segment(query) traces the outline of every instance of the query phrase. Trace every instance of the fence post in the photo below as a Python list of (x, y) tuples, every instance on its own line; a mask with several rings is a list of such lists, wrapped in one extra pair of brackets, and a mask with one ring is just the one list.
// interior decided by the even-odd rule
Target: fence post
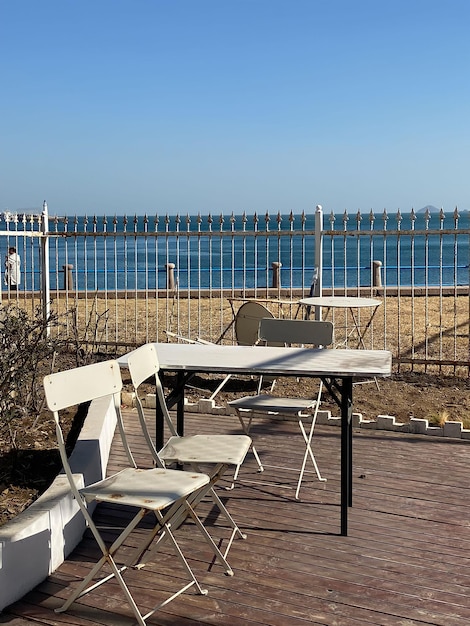
[(167, 290), (174, 290), (175, 288), (175, 281), (174, 274), (175, 264), (173, 263), (167, 263), (165, 267), (166, 267), (167, 275)]
[(382, 287), (382, 279), (381, 272), (382, 262), (378, 260), (373, 260), (372, 263), (372, 286), (375, 287)]
[[(310, 295), (317, 297), (321, 297), (322, 291), (323, 253), (322, 255), (323, 247), (323, 237), (322, 233), (323, 227), (323, 211), (321, 205), (317, 205), (315, 212), (315, 239), (314, 262), (315, 266), (314, 275), (312, 281), (313, 293)], [(322, 314), (321, 307), (317, 306), (315, 308), (315, 320), (322, 320)]]
[(48, 337), (50, 334), (50, 288), (49, 265), (49, 258), (48, 217), (48, 209), (46, 201), (44, 200), (41, 223), (41, 230), (42, 236), (40, 241), (41, 245), (41, 294), (43, 314), (44, 321), (47, 322), (46, 332)]
[(72, 269), (73, 271), (73, 265), (71, 264), (66, 264), (62, 266), (62, 267), (64, 275), (63, 288), (65, 290), (72, 291), (74, 287)]
[(281, 286), (280, 274), (280, 270), (282, 266), (282, 262), (272, 262), (272, 269), (273, 273), (272, 280), (272, 288), (280, 288)]

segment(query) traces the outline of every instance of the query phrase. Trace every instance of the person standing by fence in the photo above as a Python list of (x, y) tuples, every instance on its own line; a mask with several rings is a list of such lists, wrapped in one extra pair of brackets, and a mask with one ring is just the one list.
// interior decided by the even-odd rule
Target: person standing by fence
[(9, 289), (13, 290), (17, 290), (21, 282), (21, 260), (19, 255), (17, 252), (15, 247), (9, 247), (7, 255), (5, 261), (5, 283)]

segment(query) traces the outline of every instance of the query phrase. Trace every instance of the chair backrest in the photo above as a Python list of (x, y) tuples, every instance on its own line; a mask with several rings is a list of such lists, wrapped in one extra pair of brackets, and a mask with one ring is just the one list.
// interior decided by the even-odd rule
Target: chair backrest
[(128, 368), (134, 388), (136, 389), (146, 380), (153, 376), (158, 376), (159, 370), (159, 363), (156, 350), (153, 344), (146, 344), (133, 351), (128, 355)]
[(156, 449), (149, 432), (141, 399), (138, 392), (140, 385), (151, 376), (155, 376), (156, 396), (165, 421), (170, 432), (173, 436), (177, 436), (177, 430), (171, 418), (166, 402), (163, 387), (159, 375), (159, 363), (156, 349), (153, 344), (146, 344), (135, 350), (128, 357), (128, 367), (134, 389), (136, 396), (136, 402), (141, 428), (151, 453), (157, 465), (163, 468), (163, 464)]
[(66, 408), (90, 401), (97, 398), (120, 393), (122, 386), (122, 382), (119, 364), (113, 360), (89, 365), (48, 375), (44, 378), (44, 387), (46, 400), (48, 408), (54, 413)]
[(273, 317), (272, 313), (264, 306), (257, 302), (250, 301), (243, 304), (238, 311), (235, 318), (235, 336), (239, 345), (254, 345), (258, 339), (258, 329), (260, 321), (263, 318)]
[(264, 341), (271, 344), (275, 342), (286, 344), (305, 344), (317, 346), (327, 346), (331, 344), (333, 340), (333, 324), (327, 321), (311, 320), (299, 320), (268, 318), (264, 318), (260, 321), (259, 328), (259, 340)]
[[(64, 438), (59, 419), (59, 411), (106, 396), (113, 396), (118, 423), (121, 421), (120, 406), (122, 383), (119, 364), (114, 360), (108, 361), (63, 371), (45, 376), (43, 382), (47, 406), (53, 414), (56, 425), (56, 433), (61, 460), (72, 491), (89, 523), (90, 519), (79, 495), (69, 463), (66, 451)], [(127, 442), (123, 437), (123, 443), (130, 460)]]

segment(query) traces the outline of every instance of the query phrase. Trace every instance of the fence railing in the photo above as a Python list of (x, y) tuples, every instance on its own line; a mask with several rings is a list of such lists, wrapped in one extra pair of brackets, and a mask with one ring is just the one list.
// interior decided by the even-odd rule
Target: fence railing
[[(17, 290), (2, 284), (1, 301), (51, 308), (59, 313), (74, 310), (73, 322), (68, 318), (66, 332), (77, 334), (77, 324), (89, 340), (119, 350), (148, 341), (167, 340), (166, 331), (190, 338), (200, 337), (213, 341), (235, 342), (233, 318), (242, 301), (249, 299), (262, 300), (275, 315), (298, 316), (298, 299), (309, 295), (316, 275), (316, 293), (378, 296), (383, 302), (366, 336), (367, 347), (391, 349), (397, 369), (432, 370), (468, 375), (470, 370), (469, 213), (420, 212), (400, 213), (324, 215), (320, 206), (310, 214), (268, 215), (195, 216), (73, 217), (48, 216), (46, 204), (42, 210), (1, 215), (0, 222), (0, 244), (2, 253), (13, 245), (22, 259), (21, 282)], [(337, 340), (350, 346), (353, 322), (348, 311), (334, 311)], [(367, 313), (361, 313), (363, 323), (367, 323)]]

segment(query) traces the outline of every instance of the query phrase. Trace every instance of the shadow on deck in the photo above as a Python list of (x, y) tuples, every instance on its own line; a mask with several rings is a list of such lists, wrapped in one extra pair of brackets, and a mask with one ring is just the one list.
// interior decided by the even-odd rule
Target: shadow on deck
[[(326, 483), (319, 483), (313, 476), (303, 485), (300, 502), (293, 499), (294, 490), (260, 483), (269, 480), (295, 483), (295, 475), (279, 469), (269, 469), (260, 476), (250, 453), (241, 472), (241, 481), (233, 491), (218, 490), (233, 515), (247, 535), (247, 540), (236, 539), (228, 556), (235, 576), (227, 578), (198, 534), (193, 536), (190, 522), (180, 529), (179, 537), (187, 558), (210, 595), (198, 596), (191, 589), (159, 611), (148, 622), (152, 624), (193, 626), (205, 624), (229, 626), (253, 625), (294, 626), (309, 624), (344, 625), (438, 624), (444, 626), (470, 624), (470, 556), (470, 493), (468, 481), (469, 442), (359, 429), (354, 434), (353, 508), (349, 511), (349, 537), (340, 537), (339, 485), (340, 430), (330, 426), (318, 426), (315, 437), (315, 454)], [(16, 626), (35, 624), (89, 626), (98, 624), (129, 626), (135, 622), (118, 586), (114, 581), (79, 600), (67, 613), (57, 614), (53, 611), (69, 593), (69, 589), (86, 571), (99, 552), (89, 534), (63, 565), (32, 592), (1, 613), (0, 622)], [(288, 458), (291, 465), (300, 465), (303, 452), (297, 423), (258, 421), (253, 432), (265, 463), (276, 465)], [(129, 572), (127, 579), (139, 606), (151, 609), (163, 592), (177, 586), (180, 571), (169, 549), (162, 552), (160, 561), (139, 572)], [(188, 414), (185, 434), (237, 432), (238, 421), (232, 417)], [(214, 538), (223, 546), (228, 534), (224, 520), (218, 518), (209, 502), (198, 509)], [(123, 522), (111, 506), (100, 506), (95, 515), (106, 525)], [(126, 463), (117, 439), (110, 460), (110, 472)], [(142, 445), (141, 460), (148, 459)], [(136, 417), (130, 409), (125, 416)]]

